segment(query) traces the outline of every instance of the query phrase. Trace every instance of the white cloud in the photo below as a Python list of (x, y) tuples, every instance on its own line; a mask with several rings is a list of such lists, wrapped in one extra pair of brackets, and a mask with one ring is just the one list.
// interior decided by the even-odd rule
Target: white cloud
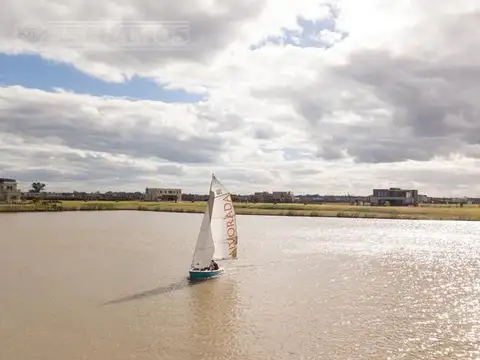
[(329, 30), (330, 29), (323, 29), (318, 33), (317, 37), (321, 42), (326, 44), (327, 45), (331, 46), (340, 41), (344, 38), (343, 37), (342, 33)]
[[(23, 179), (44, 180), (58, 187), (143, 188), (161, 180), (166, 185), (181, 186), (187, 190), (203, 191), (213, 170), (235, 191), (286, 189), (303, 192), (368, 194), (373, 186), (415, 186), (427, 194), (480, 195), (476, 180), (480, 155), (479, 86), (476, 80), (480, 72), (480, 35), (474, 30), (480, 19), (480, 3), (471, 1), (419, 0), (414, 2), (369, 0), (293, 1), (281, 2), (270, 0), (232, 1), (191, 1), (188, 6), (178, 3), (152, 4), (147, 1), (71, 1), (67, 7), (47, 0), (14, 2), (10, 0), (0, 18), (0, 53), (33, 52), (48, 58), (68, 63), (89, 74), (110, 81), (119, 81), (134, 75), (149, 76), (168, 87), (205, 93), (206, 100), (193, 104), (178, 104), (85, 96), (62, 91), (51, 93), (17, 87), (0, 87), (0, 168), (7, 175)], [(95, 51), (90, 48), (72, 48), (53, 40), (30, 43), (12, 35), (18, 26), (32, 27), (58, 20), (79, 21), (185, 21), (191, 30), (188, 46), (184, 50), (133, 51), (117, 48), (110, 51)], [(269, 44), (268, 38), (283, 36), (287, 30), (300, 35), (298, 18), (334, 25), (317, 31), (317, 36), (326, 48)], [(267, 44), (252, 51), (251, 45)]]

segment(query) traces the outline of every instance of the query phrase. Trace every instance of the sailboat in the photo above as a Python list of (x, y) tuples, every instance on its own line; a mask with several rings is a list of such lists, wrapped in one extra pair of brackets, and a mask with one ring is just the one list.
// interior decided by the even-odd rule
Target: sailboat
[(237, 230), (235, 210), (230, 192), (224, 187), (213, 173), (209, 191), (209, 198), (201, 225), (189, 273), (191, 280), (208, 278), (217, 276), (223, 273), (224, 269), (218, 266), (215, 267), (211, 265), (217, 260), (237, 259)]

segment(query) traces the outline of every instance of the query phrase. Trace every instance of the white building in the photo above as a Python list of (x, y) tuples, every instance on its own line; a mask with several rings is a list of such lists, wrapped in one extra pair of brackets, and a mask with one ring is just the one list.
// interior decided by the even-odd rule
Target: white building
[(181, 201), (182, 192), (181, 189), (167, 188), (146, 188), (145, 195), (145, 201)]
[(21, 199), (21, 193), (19, 189), (17, 187), (17, 183), (15, 179), (0, 178), (0, 202), (11, 202), (20, 201)]

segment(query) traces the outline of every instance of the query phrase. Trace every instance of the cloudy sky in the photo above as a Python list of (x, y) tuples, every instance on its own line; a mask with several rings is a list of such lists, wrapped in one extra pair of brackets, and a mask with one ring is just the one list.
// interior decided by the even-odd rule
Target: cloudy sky
[(4, 0), (0, 17), (0, 176), (17, 178), (23, 187), (34, 181), (46, 182), (49, 190), (142, 190), (146, 187), (180, 187), (187, 191), (206, 192), (212, 171), (231, 191), (246, 193), (261, 190), (291, 190), (296, 193), (369, 194), (373, 187), (414, 187), (429, 195), (480, 196), (480, 2), (476, 0), (329, 0), (200, 0), (166, 1), (136, 0)]

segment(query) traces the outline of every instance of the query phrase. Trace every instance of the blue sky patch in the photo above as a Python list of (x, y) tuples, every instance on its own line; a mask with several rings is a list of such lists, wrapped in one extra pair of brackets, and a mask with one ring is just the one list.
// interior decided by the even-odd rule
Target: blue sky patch
[(193, 94), (179, 90), (170, 90), (164, 89), (153, 81), (147, 78), (135, 77), (123, 83), (110, 83), (88, 75), (67, 64), (46, 60), (36, 55), (12, 55), (0, 54), (0, 86), (19, 85), (28, 88), (35, 88), (51, 92), (55, 88), (60, 88), (80, 94), (88, 94), (97, 96), (127, 97), (132, 99), (153, 100), (168, 102), (197, 102), (203, 99), (203, 95)]
[[(328, 48), (332, 46), (330, 43), (327, 43), (318, 38), (318, 34), (323, 30), (328, 30), (333, 32), (337, 32), (335, 23), (337, 15), (336, 11), (332, 8), (332, 17), (327, 19), (315, 20), (308, 20), (301, 17), (297, 17), (297, 22), (301, 29), (300, 31), (296, 30), (286, 29), (282, 30), (282, 36), (273, 36), (269, 37), (260, 43), (250, 47), (253, 50), (258, 49), (267, 44), (282, 45), (290, 45), (300, 47), (307, 47)], [(342, 31), (340, 41), (346, 38), (348, 34), (343, 32)]]

